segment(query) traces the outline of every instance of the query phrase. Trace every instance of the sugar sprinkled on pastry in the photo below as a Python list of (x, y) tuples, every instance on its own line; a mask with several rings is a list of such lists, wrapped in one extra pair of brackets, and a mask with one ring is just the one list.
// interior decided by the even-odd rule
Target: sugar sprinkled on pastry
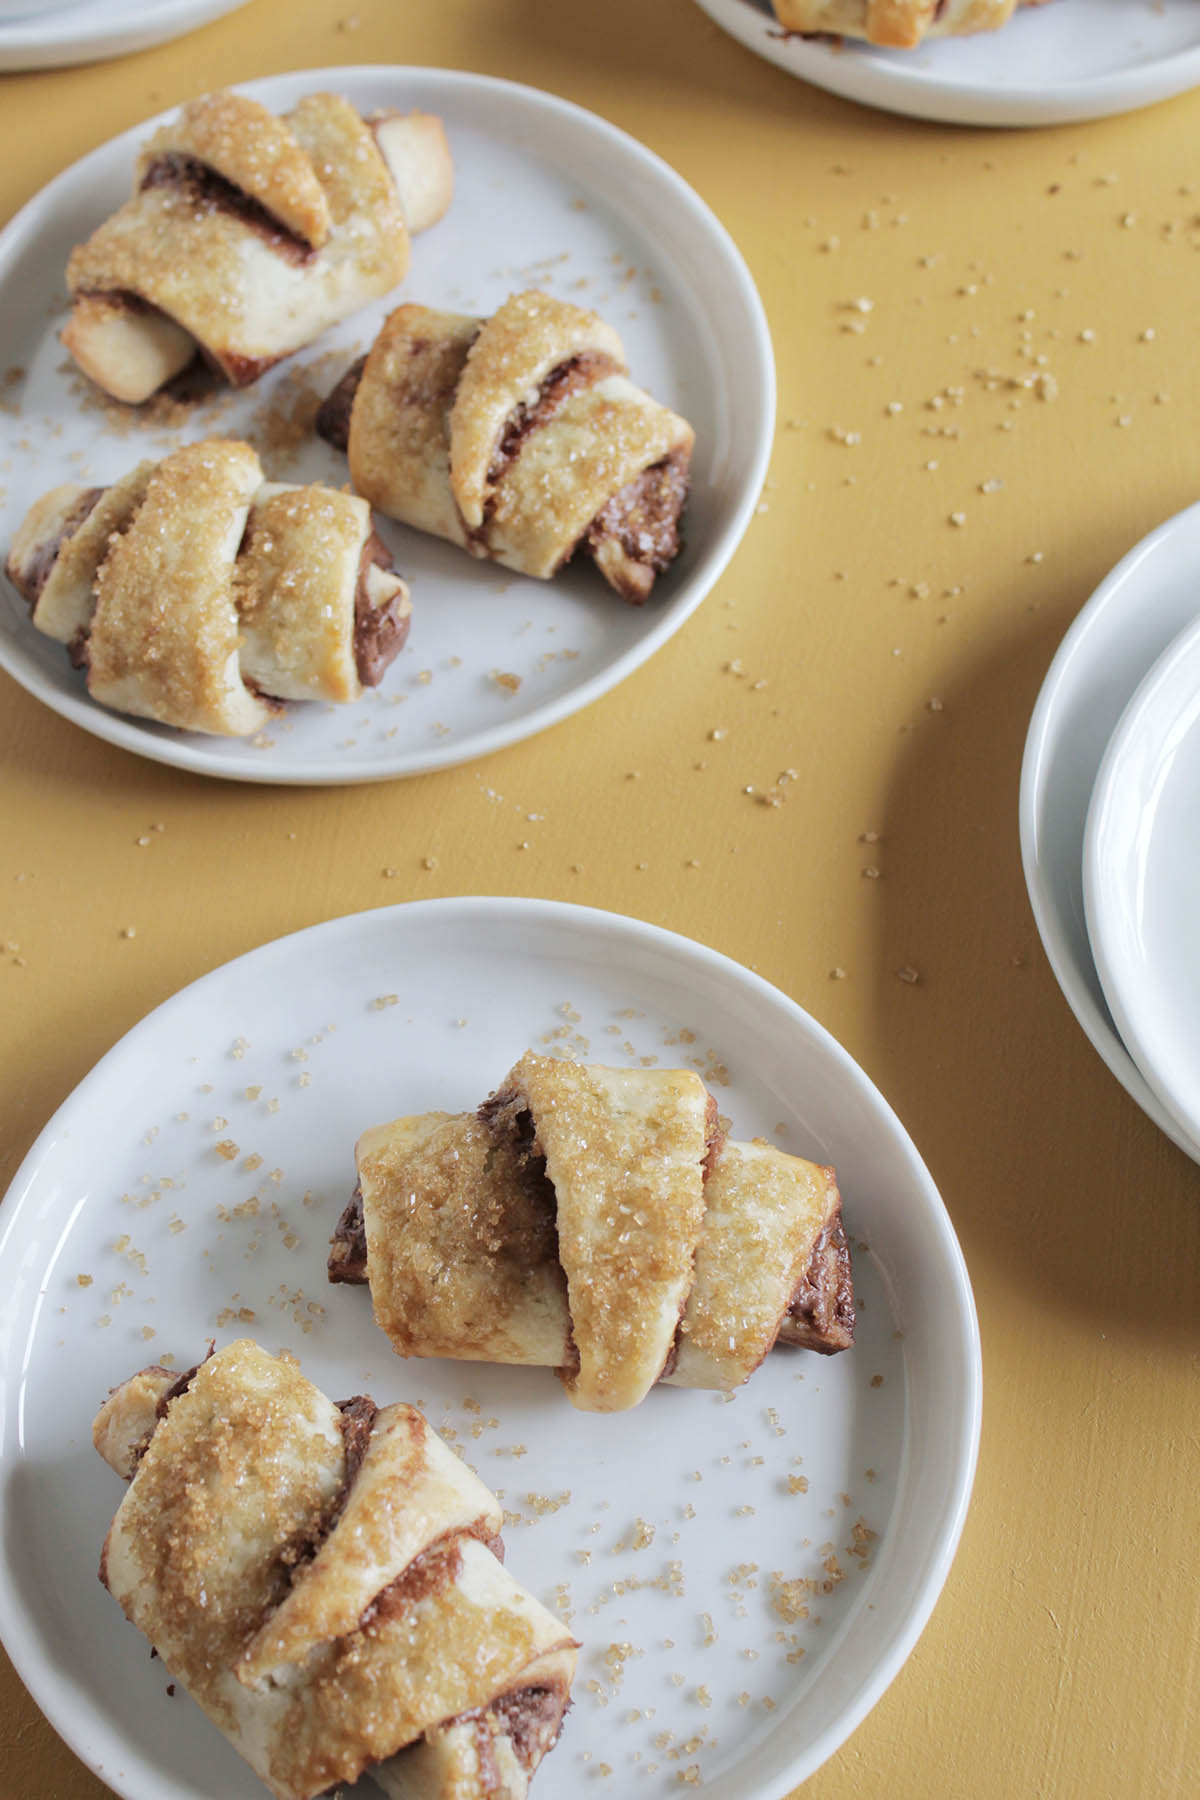
[(687, 422), (632, 383), (618, 334), (591, 312), (532, 290), (509, 298), (488, 320), (405, 304), (390, 314), (363, 363), (352, 368), (321, 411), (317, 429), (348, 453), (353, 485), (382, 513), (530, 576), (550, 578), (577, 552), (589, 555), (610, 585), (630, 603), (641, 603), (679, 551), (679, 521), (686, 497), (694, 434)]
[(332, 1281), (369, 1282), (377, 1320), (399, 1353), (549, 1366), (558, 1369), (573, 1403), (586, 1410), (614, 1411), (637, 1404), (656, 1381), (725, 1391), (746, 1380), (776, 1343), (833, 1353), (851, 1345), (854, 1322), (850, 1259), (834, 1172), (761, 1142), (732, 1143), (718, 1126), (716, 1105), (698, 1076), (685, 1070), (626, 1070), (576, 1064), (528, 1052), (476, 1114), (421, 1114), (369, 1129), (356, 1145), (359, 1186), (335, 1233), (328, 1265)]
[(146, 462), (108, 488), (59, 487), (36, 502), (17, 531), (6, 566), (10, 580), (31, 605), (34, 627), (63, 643), (87, 676), (88, 690), (100, 704), (182, 729), (226, 735), (253, 734), (285, 700), (352, 701), (380, 679), (406, 639), (411, 611), (406, 585), (394, 571), (365, 500), (328, 486), (267, 484), (255, 450), (236, 440), (210, 440), (188, 446), (157, 463)]
[(235, 385), (244, 385), (361, 306), (393, 289), (407, 273), (410, 236), (440, 219), (451, 199), (454, 173), (441, 121), (431, 115), (387, 113), (365, 120), (349, 102), (332, 94), (309, 94), (282, 118), (248, 96), (224, 90), (190, 102), (142, 148), (131, 198), (71, 253), (66, 274), (74, 305), (61, 339), (84, 372), (115, 399), (136, 404), (145, 400), (200, 353)]
[(116, 1388), (94, 1421), (97, 1450), (130, 1484), (105, 1540), (100, 1577), (179, 1682), (280, 1800), (309, 1800), (366, 1772), (396, 1800), (525, 1800), (533, 1773), (556, 1739), (568, 1703), (577, 1645), (560, 1623), (497, 1560), (502, 1512), (494, 1496), (407, 1404), (377, 1407), (363, 1396), (336, 1405), (302, 1375), (293, 1358), (272, 1356), (246, 1338), (230, 1344), (184, 1375), (153, 1366)]
[(851, 37), (889, 48), (913, 48), (930, 39), (996, 30), (1008, 22), (1018, 6), (1040, 4), (1043, 0), (771, 0), (775, 15), (785, 30), (808, 36)]

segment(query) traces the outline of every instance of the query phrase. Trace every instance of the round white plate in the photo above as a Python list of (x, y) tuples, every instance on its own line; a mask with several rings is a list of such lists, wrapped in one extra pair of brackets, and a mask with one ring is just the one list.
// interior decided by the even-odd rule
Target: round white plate
[(245, 4), (245, 0), (74, 0), (74, 4), (39, 4), (39, 0), (26, 0), (25, 4), (11, 7), (0, 20), (0, 71), (14, 71), (73, 65), (130, 53), (182, 35)]
[[(540, 91), (469, 73), (382, 67), (307, 71), (248, 84), (245, 90), (281, 111), (306, 92), (332, 88), (363, 108), (425, 109), (444, 116), (456, 165), (456, 197), (445, 219), (414, 242), (410, 276), (390, 298), (364, 310), (251, 388), (194, 409), (180, 431), (157, 429), (141, 415), (100, 405), (57, 342), (67, 254), (126, 195), (135, 153), (155, 121), (126, 133), (57, 178), (0, 236), (0, 325), (5, 361), (27, 372), (0, 392), (0, 544), (7, 543), (32, 498), (64, 480), (105, 482), (146, 456), (206, 435), (258, 435), (314, 389), (324, 395), (401, 297), (463, 312), (491, 312), (509, 293), (534, 286), (597, 309), (620, 331), (635, 380), (692, 420), (697, 440), (682, 552), (643, 608), (627, 606), (590, 566), (570, 567), (552, 582), (532, 581), (387, 521), (380, 526), (412, 588), (414, 613), (409, 643), (378, 688), (351, 706), (295, 705), (255, 741), (206, 738), (119, 716), (93, 704), (60, 646), (33, 630), (24, 604), (0, 577), (0, 663), (28, 689), (74, 723), (140, 754), (212, 775), (271, 782), (336, 783), (391, 778), (477, 758), (563, 719), (609, 689), (649, 657), (696, 608), (731, 558), (762, 489), (773, 431), (774, 372), (764, 313), (745, 264), (715, 216), (671, 169), (635, 141), (592, 114)], [(346, 482), (346, 459), (306, 433), (296, 456), (263, 455), (270, 476)]]
[(1198, 615), (1159, 659), (1138, 688), (1112, 736), (1093, 790), (1084, 839), (1083, 880), (1086, 920), (1097, 970), (1121, 1038), (1153, 1091), (1194, 1143), (1200, 1144), (1200, 814), (1200, 619)]
[[(537, 1782), (538, 1800), (575, 1800), (581, 1790), (677, 1796), (684, 1775), (716, 1800), (779, 1800), (833, 1751), (878, 1698), (910, 1652), (947, 1574), (968, 1504), (980, 1419), (980, 1355), (972, 1298), (961, 1254), (931, 1179), (895, 1115), (846, 1053), (787, 997), (719, 954), (662, 930), (610, 914), (536, 900), (452, 899), (351, 915), (267, 945), (210, 974), (157, 1009), (104, 1057), (39, 1137), (0, 1211), (0, 1636), (36, 1700), (77, 1753), (127, 1800), (257, 1800), (257, 1782), (189, 1700), (165, 1695), (167, 1677), (96, 1580), (97, 1554), (122, 1489), (90, 1446), (90, 1417), (110, 1386), (169, 1350), (183, 1369), (214, 1339), (254, 1334), (270, 1349), (290, 1346), (326, 1392), (417, 1401), (504, 1499), (509, 1567), (570, 1621), (583, 1646), (572, 1714)], [(325, 1283), (327, 1239), (354, 1183), (353, 1142), (364, 1127), (409, 1111), (477, 1105), (528, 1046), (612, 1065), (695, 1066), (737, 1131), (836, 1164), (855, 1258), (859, 1342), (836, 1358), (777, 1351), (733, 1397), (658, 1388), (630, 1414), (577, 1414), (550, 1371), (394, 1359), (372, 1321), (367, 1292)]]
[(854, 41), (815, 41), (781, 30), (767, 0), (697, 0), (706, 13), (747, 47), (806, 81), (847, 98), (889, 111), (949, 123), (986, 126), (1031, 126), (1095, 118), (1138, 108), (1200, 85), (1200, 14), (1193, 0), (1051, 0), (1047, 5), (1023, 9), (997, 32), (933, 41), (913, 50), (886, 50)]
[(1110, 1015), (1094, 961), (1084, 911), (1082, 869), (1085, 823), (1092, 791), (1110, 737), (1133, 692), (1167, 645), (1196, 614), (1200, 540), (1199, 504), (1169, 520), (1135, 547), (1107, 577), (1073, 622), (1053, 660), (1033, 711), (1023, 759), (1020, 795), (1020, 834), (1026, 884), (1041, 939), (1060, 987), (1090, 1041), (1132, 1098), (1181, 1149), (1200, 1161), (1200, 1146), (1186, 1134), (1148, 1085), (1124, 1045)]

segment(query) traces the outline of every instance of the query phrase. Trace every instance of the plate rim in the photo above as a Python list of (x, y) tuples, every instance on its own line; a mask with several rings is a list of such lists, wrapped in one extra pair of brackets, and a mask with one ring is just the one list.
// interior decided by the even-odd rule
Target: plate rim
[[(654, 623), (631, 645), (589, 678), (524, 714), (445, 745), (433, 743), (388, 760), (341, 757), (292, 765), (268, 762), (246, 747), (214, 760), (203, 737), (128, 718), (54, 682), (35, 662), (27, 666), (19, 640), (0, 628), (0, 667), (28, 693), (70, 723), (105, 742), (153, 761), (210, 777), (267, 786), (347, 786), (402, 779), (476, 762), (545, 731), (593, 704), (643, 666), (693, 616), (722, 577), (744, 539), (767, 476), (774, 440), (777, 382), (772, 339), (763, 301), (741, 249), (711, 206), (662, 156), (625, 130), (578, 103), (524, 83), (484, 73), (433, 66), (381, 63), (336, 65), (288, 71), (230, 84), (234, 91), (265, 99), (297, 82), (409, 85), (419, 99), (421, 89), (450, 85), (456, 97), (496, 98), (555, 118), (605, 141), (614, 153), (651, 169), (674, 203), (703, 234), (733, 298), (742, 309), (747, 330), (738, 347), (743, 416), (758, 420), (753, 455), (741, 464), (739, 495), (722, 530), (718, 531), (677, 593), (669, 596)], [(22, 248), (40, 234), (45, 213), (53, 213), (69, 186), (119, 150), (134, 149), (155, 126), (178, 115), (177, 104), (137, 122), (87, 151), (37, 191), (0, 231), (0, 282)]]
[(1098, 584), (1067, 627), (1043, 679), (1027, 728), (1019, 782), (1018, 827), (1025, 885), (1041, 943), (1059, 988), (1084, 1033), (1111, 1073), (1143, 1112), (1187, 1155), (1200, 1162), (1200, 1146), (1188, 1137), (1153, 1092), (1120, 1038), (1112, 1020), (1105, 1017), (1080, 977), (1072, 945), (1062, 922), (1063, 910), (1038, 852), (1043, 830), (1042, 812), (1049, 769), (1061, 750), (1053, 740), (1055, 713), (1062, 691), (1071, 685), (1071, 665), (1094, 627), (1110, 606), (1120, 606), (1122, 593), (1144, 561), (1156, 555), (1182, 530), (1200, 530), (1200, 502), (1196, 502), (1158, 524), (1124, 554)]
[(25, 17), (0, 22), (0, 72), (17, 72), (68, 67), (91, 61), (107, 60), (180, 37), (241, 7), (247, 0), (159, 0), (150, 7), (143, 2), (136, 10), (131, 9), (114, 24), (106, 24), (99, 6), (95, 21), (82, 31), (70, 28), (80, 22), (79, 6), (67, 6), (45, 17), (32, 11)]
[(709, 17), (744, 46), (798, 78), (857, 103), (933, 122), (971, 126), (1019, 128), (1086, 121), (1158, 103), (1200, 85), (1200, 45), (1172, 53), (1140, 68), (1062, 83), (1053, 89), (1031, 86), (997, 89), (979, 82), (948, 82), (930, 77), (924, 70), (871, 62), (856, 69), (852, 58), (824, 43), (790, 42), (786, 57), (763, 47), (775, 21), (749, 0), (694, 0)]
[(1108, 742), (1091, 795), (1085, 827), (1083, 855), (1083, 895), (1093, 958), (1106, 1001), (1122, 1042), (1145, 1083), (1181, 1131), (1192, 1143), (1200, 1143), (1200, 1111), (1190, 1105), (1150, 1046), (1142, 1024), (1146, 1011), (1130, 1003), (1127, 983), (1118, 976), (1114, 941), (1119, 934), (1115, 924), (1123, 903), (1106, 874), (1104, 839), (1111, 817), (1115, 789), (1126, 778), (1131, 745), (1164, 684), (1177, 677), (1179, 664), (1200, 659), (1200, 612), (1177, 633), (1134, 689)]
[[(788, 1771), (778, 1800), (822, 1765), (855, 1730), (899, 1674), (929, 1620), (953, 1565), (968, 1512), (978, 1460), (982, 1411), (982, 1355), (978, 1317), (967, 1265), (944, 1200), (904, 1125), (876, 1084), (831, 1032), (781, 988), (713, 946), (633, 916), (570, 902), (527, 896), (495, 896), (475, 894), (402, 902), (335, 916), (268, 940), (214, 967), (166, 997), (121, 1035), (72, 1089), (34, 1140), (0, 1204), (0, 1267), (37, 1182), (40, 1167), (68, 1116), (138, 1037), (185, 1007), (196, 991), (266, 953), (276, 955), (323, 934), (352, 933), (360, 923), (389, 917), (412, 922), (500, 914), (513, 921), (576, 922), (610, 940), (624, 936), (668, 954), (681, 976), (697, 961), (749, 993), (768, 998), (875, 1108), (894, 1145), (916, 1176), (940, 1259), (961, 1357), (954, 1378), (962, 1399), (945, 1457), (953, 1475), (941, 1499), (941, 1528), (931, 1541), (925, 1571), (882, 1653), (858, 1689)], [(0, 1636), (17, 1673), (48, 1723), (79, 1759), (109, 1782), (118, 1772), (104, 1770), (83, 1728), (73, 1732), (69, 1707), (64, 1718), (50, 1670), (27, 1639), (24, 1611), (12, 1602), (5, 1558), (0, 1554)], [(906, 1425), (893, 1520), (912, 1493), (911, 1425)], [(768, 1800), (766, 1788), (755, 1790), (754, 1800)], [(8, 1509), (0, 1489), (0, 1520)]]

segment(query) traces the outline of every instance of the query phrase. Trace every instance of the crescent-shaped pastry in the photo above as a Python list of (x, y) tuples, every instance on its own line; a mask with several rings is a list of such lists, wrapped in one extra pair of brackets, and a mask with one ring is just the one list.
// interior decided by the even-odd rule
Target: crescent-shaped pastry
[(272, 1357), (251, 1341), (239, 1339), (181, 1377), (158, 1366), (142, 1371), (113, 1392), (94, 1422), (95, 1447), (130, 1484), (104, 1543), (100, 1578), (181, 1684), (280, 1800), (309, 1800), (366, 1772), (396, 1800), (525, 1800), (531, 1776), (556, 1739), (568, 1701), (577, 1645), (560, 1623), (509, 1575), (497, 1558), (502, 1512), (494, 1496), (407, 1404), (378, 1408), (362, 1396), (335, 1406), (284, 1356)]
[(353, 485), (382, 513), (530, 576), (550, 578), (579, 550), (591, 556), (609, 584), (628, 601), (640, 604), (677, 553), (694, 435), (688, 423), (630, 381), (619, 337), (597, 315), (543, 294), (528, 291), (509, 298), (489, 320), (405, 304), (390, 314), (363, 363), (354, 365), (323, 407), (317, 427), (328, 440), (347, 451)]
[(1040, 4), (1043, 0), (772, 0), (774, 13), (785, 30), (805, 35), (858, 38), (883, 47), (914, 48), (925, 40), (995, 30), (1009, 21), (1018, 5)]
[(358, 1189), (335, 1231), (329, 1262), (331, 1280), (369, 1283), (377, 1320), (398, 1353), (549, 1366), (558, 1369), (573, 1403), (587, 1410), (616, 1411), (637, 1404), (655, 1382), (727, 1390), (745, 1381), (777, 1342), (833, 1353), (852, 1344), (854, 1317), (850, 1259), (834, 1172), (761, 1143), (731, 1143), (717, 1125), (716, 1103), (691, 1071), (619, 1070), (580, 1065), (527, 1053), (477, 1114), (423, 1114), (369, 1129), (357, 1144)]
[(258, 457), (249, 444), (214, 439), (188, 446), (157, 463), (144, 463), (108, 488), (58, 487), (37, 501), (17, 531), (6, 567), (10, 580), (31, 605), (34, 627), (66, 645), (76, 665), (86, 669), (89, 693), (101, 704), (182, 729), (228, 735), (255, 733), (283, 700), (351, 701), (380, 679), (406, 638), (411, 610), (406, 586), (393, 570), (365, 500), (330, 487), (266, 484)]
[(132, 197), (71, 254), (66, 274), (74, 305), (61, 339), (83, 371), (115, 399), (140, 404), (201, 352), (234, 385), (245, 385), (371, 299), (388, 293), (407, 273), (410, 235), (437, 221), (452, 195), (453, 170), (441, 121), (431, 115), (386, 113), (365, 120), (347, 100), (326, 93), (306, 96), (283, 118), (246, 96), (224, 90), (193, 101), (149, 140), (139, 156)]

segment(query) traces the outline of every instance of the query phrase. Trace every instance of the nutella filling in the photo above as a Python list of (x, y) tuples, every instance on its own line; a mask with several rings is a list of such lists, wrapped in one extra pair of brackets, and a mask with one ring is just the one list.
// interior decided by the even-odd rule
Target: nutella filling
[[(679, 449), (646, 469), (605, 503), (573, 549), (605, 561), (605, 575), (630, 604), (645, 601), (654, 576), (667, 568), (680, 551), (680, 521), (689, 490), (689, 451)], [(618, 365), (601, 352), (583, 352), (552, 369), (531, 402), (519, 404), (509, 416), (492, 455), (487, 474), (488, 485), (494, 489), (518, 454), (525, 439), (547, 422), (575, 394), (615, 371)], [(352, 411), (367, 359), (365, 355), (350, 366), (322, 405), (316, 419), (317, 434), (344, 454), (348, 449)], [(471, 534), (471, 544), (479, 555), (487, 552), (487, 518), (480, 532)], [(624, 576), (609, 553), (615, 547), (620, 550), (616, 562), (637, 565), (638, 573)], [(410, 348), (414, 354), (424, 346), (414, 343)]]
[[(202, 1364), (197, 1364), (176, 1377), (158, 1398), (155, 1408), (155, 1422), (146, 1433), (145, 1438), (131, 1450), (132, 1469), (128, 1479), (132, 1479), (148, 1449), (158, 1423), (165, 1418), (169, 1407), (173, 1400), (186, 1391)], [(150, 1365), (145, 1374), (167, 1375), (171, 1372), (163, 1365)], [(204, 1361), (214, 1353), (215, 1343), (211, 1341)], [(106, 1580), (102, 1572), (101, 1580)]]
[(215, 1353), (215, 1339), (210, 1341), (203, 1360), (180, 1374), (168, 1389), (159, 1397), (156, 1407), (156, 1417), (161, 1420), (166, 1416), (169, 1407), (174, 1400), (187, 1391), (199, 1370)]
[(220, 211), (235, 217), (258, 234), (272, 249), (291, 262), (304, 263), (317, 254), (309, 243), (285, 225), (260, 202), (247, 194), (198, 158), (179, 152), (170, 152), (152, 161), (140, 182), (143, 190), (159, 186), (170, 186), (180, 192), (194, 212)]
[(517, 1759), (531, 1774), (541, 1759), (555, 1745), (569, 1701), (565, 1691), (558, 1687), (529, 1686), (499, 1697), (493, 1704), (493, 1711), (509, 1736)]
[(489, 486), (497, 483), (510, 463), (516, 458), (526, 437), (546, 424), (572, 396), (618, 370), (618, 365), (608, 356), (599, 352), (585, 351), (554, 368), (544, 380), (532, 403), (520, 403), (509, 416), (492, 457), (487, 476)]
[[(505, 1253), (529, 1266), (549, 1262), (558, 1263), (557, 1196), (546, 1171), (546, 1161), (537, 1144), (535, 1120), (519, 1095), (512, 1090), (499, 1090), (480, 1106), (477, 1115), (495, 1144), (505, 1144), (513, 1152), (526, 1203), (526, 1228), (521, 1234), (505, 1236)], [(580, 1362), (578, 1350), (569, 1331), (564, 1364), (559, 1372), (569, 1377), (578, 1373)]]
[(34, 608), (39, 599), (55, 563), (63, 547), (90, 515), (105, 490), (101, 486), (84, 490), (64, 519), (58, 532), (39, 546), (35, 554), (20, 573), (21, 578), (18, 583), (16, 573), (10, 564), (9, 574), (25, 600)]
[(790, 1333), (790, 1341), (829, 1355), (849, 1345), (853, 1339), (855, 1316), (851, 1260), (842, 1220), (839, 1214), (823, 1228), (814, 1245), (808, 1266), (788, 1304), (785, 1316), (795, 1329)]
[(315, 429), (318, 435), (342, 453), (346, 453), (349, 445), (350, 423), (354, 402), (367, 359), (364, 354), (349, 367), (318, 410)]
[(502, 1090), (489, 1097), (478, 1110), (478, 1117), (494, 1143), (505, 1145), (513, 1155), (527, 1208), (522, 1230), (505, 1232), (503, 1252), (527, 1266), (559, 1261), (557, 1222), (557, 1195), (546, 1171), (546, 1160), (537, 1143), (535, 1122), (521, 1098), (511, 1090)]
[(368, 1255), (361, 1185), (356, 1185), (351, 1198), (338, 1221), (333, 1233), (327, 1264), (328, 1279), (332, 1282), (364, 1284), (368, 1281)]
[(355, 661), (360, 682), (365, 687), (377, 686), (407, 640), (411, 614), (405, 603), (405, 591), (402, 587), (382, 606), (373, 605), (369, 592), (368, 571), (373, 565), (391, 571), (393, 566), (390, 553), (376, 531), (372, 528), (362, 549), (355, 596), (354, 641)]
[(438, 1594), (455, 1583), (461, 1570), (462, 1558), (459, 1545), (462, 1537), (474, 1537), (502, 1562), (504, 1546), (501, 1539), (488, 1533), (482, 1518), (464, 1529), (457, 1529), (442, 1539), (436, 1540), (411, 1561), (403, 1571), (371, 1600), (359, 1619), (359, 1629), (401, 1618), (404, 1612), (429, 1596)]
[[(680, 546), (679, 523), (689, 490), (689, 454), (680, 449), (651, 466), (611, 498), (591, 522), (578, 547), (594, 555), (607, 540), (615, 540), (627, 559), (654, 573), (662, 573), (677, 556)], [(636, 603), (645, 596), (639, 589), (618, 587), (625, 598)]]
[(378, 1408), (369, 1396), (356, 1396), (348, 1400), (337, 1403), (344, 1448), (344, 1471), (341, 1484), (327, 1512), (301, 1536), (292, 1540), (281, 1553), (281, 1560), (291, 1571), (293, 1584), (298, 1575), (314, 1558), (334, 1528), (346, 1505), (367, 1453)]
[(530, 1778), (545, 1755), (555, 1746), (570, 1701), (568, 1690), (563, 1686), (531, 1685), (499, 1696), (487, 1707), (474, 1709), (440, 1722), (439, 1730), (454, 1725), (474, 1725), (475, 1748), (479, 1761), (479, 1777), (482, 1793), (500, 1792), (500, 1778), (495, 1757), (496, 1734), (508, 1737), (515, 1758)]
[(346, 1468), (342, 1493), (335, 1508), (335, 1514), (341, 1511), (349, 1491), (357, 1477), (367, 1452), (378, 1408), (369, 1396), (356, 1396), (337, 1403), (341, 1419)]

